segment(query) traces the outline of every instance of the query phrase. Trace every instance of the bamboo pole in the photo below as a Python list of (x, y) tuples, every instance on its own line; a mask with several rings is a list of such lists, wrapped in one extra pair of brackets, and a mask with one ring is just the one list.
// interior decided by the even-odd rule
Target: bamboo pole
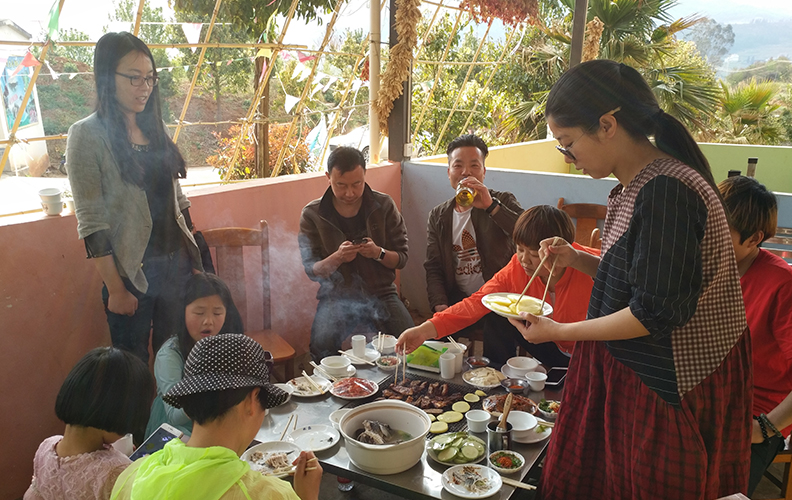
[(381, 54), (380, 2), (371, 0), (370, 3), (370, 25), (369, 70), (369, 164), (379, 164), (380, 138), (380, 125), (379, 114), (377, 106), (377, 98), (380, 86), (380, 68)]
[[(258, 103), (261, 98), (263, 93), (263, 89), (267, 88), (269, 79), (275, 66), (274, 63), (268, 65), (266, 72), (261, 77), (261, 83), (256, 90), (249, 109), (245, 119), (246, 123), (242, 125), (241, 129), (234, 148), (234, 152), (231, 160), (228, 166), (224, 182), (228, 182), (233, 171), (233, 167), (239, 155), (239, 147), (250, 123), (253, 118), (258, 107)], [(281, 45), (296, 10), (298, 0), (293, 0), (288, 12), (283, 29), (279, 35), (277, 45)], [(271, 56), (271, 60), (275, 60), (280, 51), (277, 47)]]
[[(483, 87), (485, 91), (491, 82), (499, 67), (502, 63), (507, 52), (512, 39), (517, 30), (513, 28), (507, 40), (504, 44), (504, 46), (496, 66), (492, 70), (486, 82)], [(473, 117), (476, 110), (481, 100), (477, 99), (474, 104), (473, 108), (470, 112), (470, 114), (462, 128), (462, 130), (466, 130)], [(523, 39), (521, 34), (520, 41)]]
[[(474, 68), (473, 64), (469, 67), (464, 80), (460, 87), (453, 105), (452, 110), (449, 114), (440, 132), (437, 137), (437, 140), (433, 148), (432, 155), (436, 152), (444, 134), (462, 97), (463, 92)], [(494, 21), (490, 20), (486, 30), (473, 57), (473, 63), (475, 63), (488, 36), (488, 34)]]
[(467, 12), (467, 11), (456, 6), (446, 5), (442, 4), (442, 0), (440, 3), (433, 2), (428, 0), (422, 0), (422, 3), (433, 5), (451, 10), (455, 10), (460, 11)]
[[(59, 134), (61, 135), (48, 136), (29, 138), (22, 139), (18, 139), (19, 141), (27, 143), (31, 142), (51, 140), (65, 139), (69, 136), (66, 134)], [(0, 145), (12, 144), (12, 141), (8, 140), (0, 141)]]
[[(10, 145), (4, 149), (0, 163), (0, 172), (3, 169), (10, 154), (11, 149), (16, 141), (15, 135), (18, 130), (21, 120), (32, 94), (39, 73), (44, 64), (48, 50), (51, 44), (47, 43), (42, 49), (39, 59), (39, 65), (35, 67), (34, 72), (28, 84), (26, 91), (19, 108), (13, 125), (9, 131), (8, 141)], [(60, 17), (65, 0), (59, 0), (58, 14)]]
[[(439, 78), (443, 68), (441, 65), (438, 69), (434, 79), (432, 87), (426, 100), (426, 104), (422, 108), (417, 122), (414, 130), (420, 130), (420, 125), (421, 125), (429, 103), (430, 103), (438, 83)], [(454, 38), (460, 22), (463, 12), (464, 11), (459, 11), (454, 25), (449, 36), (448, 42), (441, 57), (441, 61), (445, 61), (449, 50)]]
[(146, 0), (140, 0), (134, 26), (133, 35), (137, 37), (139, 36), (139, 32), (143, 13)]
[[(150, 49), (159, 48), (200, 48), (204, 47), (213, 48), (263, 48), (295, 50), (300, 50), (304, 52), (319, 52), (315, 50), (310, 49), (305, 45), (269, 43), (236, 43), (214, 42), (199, 42), (197, 43), (174, 43), (158, 44), (156, 43), (146, 44)], [(27, 47), (34, 46), (44, 46), (47, 42), (36, 42), (9, 40), (0, 40), (0, 45), (23, 46)], [(58, 43), (59, 46), (82, 47), (88, 47), (95, 46), (97, 42), (91, 41), (63, 41)], [(343, 52), (338, 54), (344, 55)]]
[[(294, 117), (290, 124), (275, 166), (271, 175), (275, 177), (279, 174), (286, 152), (289, 147), (291, 139), (306, 97), (311, 87), (322, 57), (321, 52), (315, 60), (303, 90), (300, 100), (296, 105), (294, 110)], [(341, 6), (345, 0), (338, 0), (335, 7), (331, 18), (327, 25), (325, 36), (320, 46), (320, 50), (324, 49), (329, 41), (335, 23), (338, 17)]]
[[(202, 46), (198, 61), (191, 83), (179, 120), (179, 124), (184, 120), (195, 87), (198, 79), (202, 63), (204, 59), (207, 48), (208, 47)], [(210, 38), (214, 25), (222, 0), (216, 0), (216, 1), (205, 39), (206, 43)], [(176, 143), (180, 134), (181, 126), (179, 125), (176, 129), (173, 138), (174, 143)]]
[(471, 62), (469, 61), (437, 61), (419, 60), (415, 60), (415, 63), (420, 64), (433, 65), (456, 66), (489, 66), (498, 64), (498, 62), (490, 61)]

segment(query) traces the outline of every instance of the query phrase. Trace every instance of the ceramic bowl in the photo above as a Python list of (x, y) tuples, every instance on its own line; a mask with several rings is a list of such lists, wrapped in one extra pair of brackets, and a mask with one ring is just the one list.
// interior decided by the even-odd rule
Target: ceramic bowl
[[(507, 422), (512, 425), (512, 436), (520, 439), (529, 435), (538, 424), (537, 418), (529, 413), (515, 410), (510, 412), (507, 419)], [(499, 418), (499, 421), (502, 417), (502, 414)]]
[[(490, 467), (502, 474), (510, 474), (521, 470), (525, 463), (524, 457), (518, 453), (507, 450), (501, 450), (493, 453), (489, 455), (488, 460)], [(506, 455), (512, 460), (513, 463), (519, 463), (519, 465), (511, 468), (500, 467), (497, 461), (500, 457)]]
[(371, 344), (374, 349), (379, 351), (382, 355), (393, 354), (395, 351), (395, 346), (397, 342), (397, 338), (392, 335), (383, 335), (381, 345), (377, 336), (374, 336), (371, 341)]
[(337, 430), (339, 430), (339, 424), (342, 417), (352, 409), (343, 408), (333, 412), (328, 416), (333, 426)]
[[(345, 441), (345, 448), (351, 462), (361, 469), (374, 474), (387, 475), (400, 473), (412, 467), (420, 461), (425, 449), (425, 437), (429, 430), (431, 423), (428, 415), (422, 410), (405, 402), (397, 400), (381, 400), (355, 407), (340, 418), (339, 429)], [(412, 438), (397, 444), (387, 445), (375, 445), (358, 442), (354, 437), (359, 429), (363, 428), (363, 420), (374, 420), (388, 424), (391, 428), (408, 433)]]
[(524, 377), (527, 372), (534, 371), (539, 365), (538, 361), (533, 358), (525, 357), (514, 357), (507, 360), (507, 365), (510, 369), (511, 373), (516, 377)]
[(330, 375), (335, 376), (343, 376), (347, 374), (347, 370), (351, 363), (350, 359), (344, 356), (329, 356), (321, 359), (321, 368)]
[(398, 356), (382, 356), (375, 362), (377, 366), (381, 369), (385, 371), (393, 371), (397, 369), (401, 362)]

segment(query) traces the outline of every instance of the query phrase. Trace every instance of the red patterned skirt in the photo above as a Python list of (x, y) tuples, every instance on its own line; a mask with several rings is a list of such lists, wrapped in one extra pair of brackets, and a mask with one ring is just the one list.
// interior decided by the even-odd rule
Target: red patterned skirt
[(717, 370), (684, 396), (680, 409), (672, 407), (646, 386), (633, 371), (612, 357), (603, 342), (577, 342), (570, 365), (563, 397), (563, 404), (549, 448), (540, 482), (540, 494), (542, 499), (712, 499), (738, 492), (746, 493), (749, 468), (752, 394), (750, 355), (750, 342), (746, 330)]

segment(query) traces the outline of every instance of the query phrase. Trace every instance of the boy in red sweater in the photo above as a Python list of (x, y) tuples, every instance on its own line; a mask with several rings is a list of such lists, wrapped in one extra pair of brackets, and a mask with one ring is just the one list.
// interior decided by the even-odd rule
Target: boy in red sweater
[[(531, 344), (505, 319), (492, 313), (480, 302), (483, 296), (497, 292), (521, 292), (540, 263), (538, 252), (540, 241), (557, 236), (573, 242), (575, 231), (573, 223), (565, 212), (547, 205), (539, 205), (526, 210), (518, 219), (515, 225), (513, 236), (516, 247), (516, 253), (505, 267), (498, 272), (474, 294), (442, 311), (435, 313), (433, 317), (419, 326), (406, 330), (398, 339), (396, 350), (411, 352), (426, 340), (443, 338), (471, 325), (483, 317), (487, 317), (484, 334), (484, 354), (496, 365), (503, 364), (515, 354), (516, 346), (521, 346), (545, 365), (554, 366), (567, 366), (575, 342)], [(590, 276), (569, 267), (550, 279), (548, 269), (542, 268), (526, 294), (541, 299), (549, 280), (547, 300), (553, 307), (553, 319), (562, 323), (585, 320), (593, 282)], [(600, 251), (573, 244), (577, 248), (598, 255)]]
[(762, 476), (779, 451), (784, 450), (784, 440), (792, 430), (792, 306), (792, 268), (782, 259), (758, 246), (776, 233), (777, 203), (775, 196), (753, 178), (737, 176), (728, 178), (719, 184), (730, 219), (730, 228), (741, 281), (747, 321), (751, 336), (754, 385), (752, 452), (748, 496), (752, 495)]

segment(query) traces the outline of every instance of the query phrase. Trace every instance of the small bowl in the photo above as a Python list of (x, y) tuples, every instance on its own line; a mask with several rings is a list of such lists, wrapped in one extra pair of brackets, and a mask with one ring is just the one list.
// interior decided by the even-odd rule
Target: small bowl
[(524, 377), (527, 373), (535, 370), (539, 365), (538, 361), (533, 358), (527, 357), (519, 357), (513, 357), (507, 360), (507, 365), (515, 376)]
[(400, 358), (396, 356), (382, 356), (376, 361), (376, 365), (381, 369), (385, 371), (393, 371), (397, 369), (401, 362)]
[(472, 369), (480, 368), (489, 366), (490, 362), (489, 358), (481, 356), (470, 356), (465, 359), (465, 361), (471, 370)]
[(543, 391), (545, 388), (546, 382), (548, 375), (544, 373), (536, 372), (528, 372), (525, 376), (529, 384), (530, 389), (535, 392)]
[[(544, 419), (548, 421), (553, 422), (557, 419), (558, 415), (558, 412), (551, 412), (545, 411), (540, 408), (538, 408), (538, 410), (540, 414)], [(558, 401), (551, 400), (547, 400), (547, 402), (552, 403), (558, 403), (559, 405), (562, 404)]]
[(516, 394), (523, 394), (529, 386), (529, 382), (526, 379), (508, 378), (501, 381), (501, 384), (506, 391)]
[(378, 341), (378, 337), (374, 336), (371, 341), (372, 347), (383, 355), (392, 354), (395, 352), (395, 347), (397, 342), (397, 338), (392, 335), (382, 335), (382, 342), (381, 347)]
[[(500, 450), (502, 451), (497, 451), (489, 455), (488, 460), (490, 467), (502, 474), (511, 474), (521, 470), (525, 463), (524, 457), (518, 453), (507, 450)], [(505, 455), (512, 459), (513, 462), (519, 461), (519, 467), (505, 468), (498, 465), (493, 460)]]
[[(531, 434), (538, 424), (537, 418), (529, 413), (516, 410), (510, 412), (507, 419), (507, 422), (512, 425), (512, 434), (513, 438), (523, 439), (524, 438)], [(502, 415), (498, 417), (498, 421), (502, 420)]]
[(350, 359), (344, 356), (329, 356), (321, 359), (321, 366), (329, 375), (336, 376), (343, 376), (347, 374), (348, 368), (351, 363)]

